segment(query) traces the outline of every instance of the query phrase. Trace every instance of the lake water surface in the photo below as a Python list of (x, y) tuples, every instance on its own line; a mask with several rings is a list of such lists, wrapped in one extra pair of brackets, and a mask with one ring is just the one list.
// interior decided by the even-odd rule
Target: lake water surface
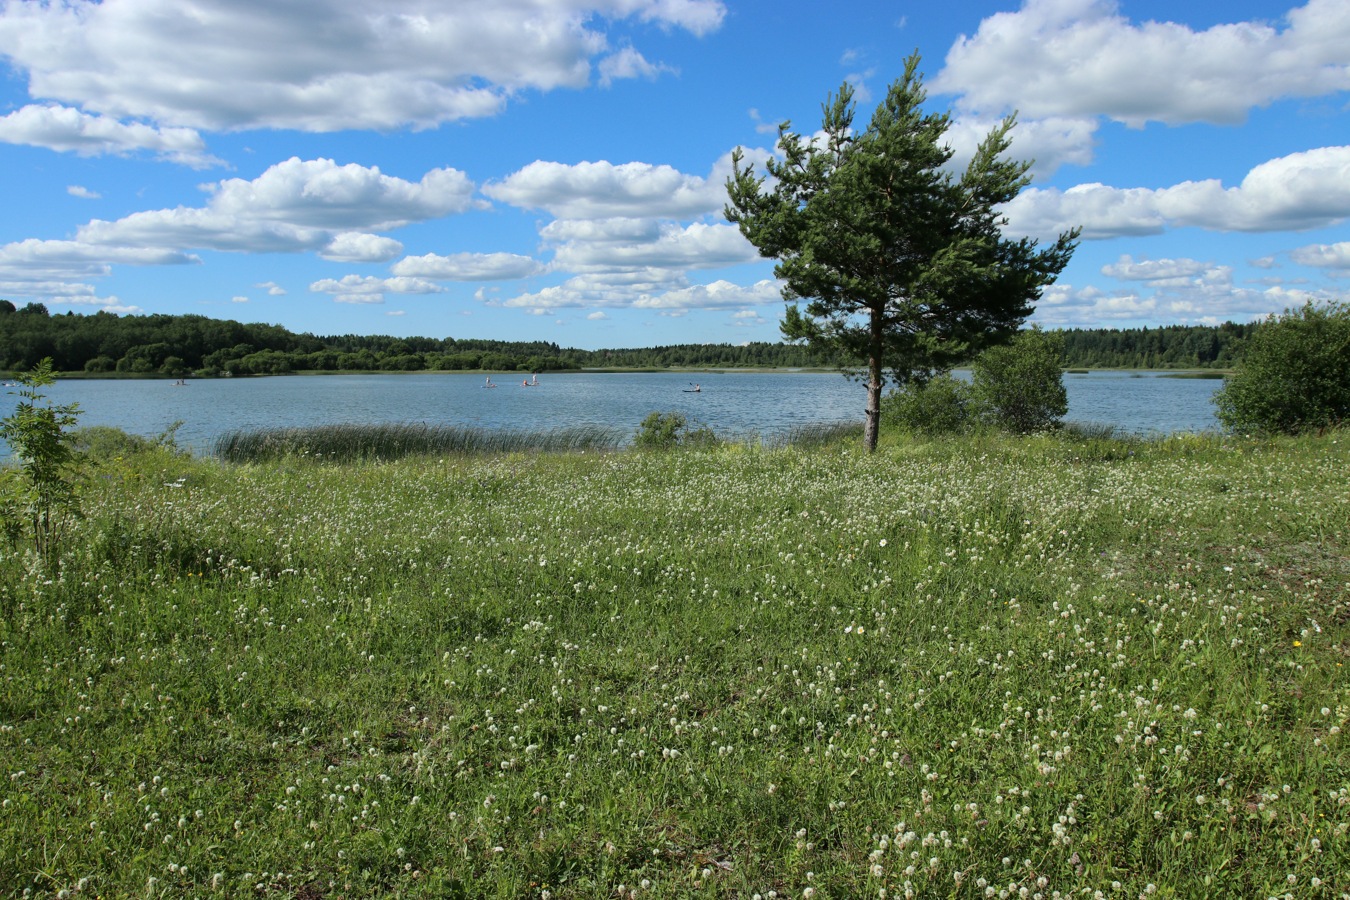
[[(424, 423), (533, 431), (584, 425), (633, 430), (652, 411), (675, 411), (726, 436), (778, 435), (805, 424), (863, 421), (865, 387), (836, 373), (737, 371), (689, 373), (544, 373), (538, 387), (521, 387), (520, 376), (493, 375), (497, 388), (485, 390), (482, 374), (442, 373), (300, 376), (189, 380), (184, 387), (167, 380), (63, 380), (44, 391), (53, 403), (80, 403), (80, 425), (112, 425), (134, 434), (155, 436), (180, 420), (179, 445), (207, 453), (221, 434), (240, 429), (347, 423)], [(1065, 375), (1070, 421), (1108, 424), (1132, 433), (1195, 431), (1217, 428), (1211, 397), (1222, 382), (1216, 380), (1168, 378), (1157, 372), (1094, 372)], [(17, 398), (0, 393), (0, 414), (9, 414)], [(694, 381), (702, 386), (700, 393), (688, 392)]]

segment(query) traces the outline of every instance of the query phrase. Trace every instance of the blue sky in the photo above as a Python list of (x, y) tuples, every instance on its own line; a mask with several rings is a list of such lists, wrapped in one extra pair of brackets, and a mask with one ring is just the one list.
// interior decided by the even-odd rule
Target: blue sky
[(752, 160), (772, 152), (779, 121), (806, 135), (819, 128), (821, 102), (845, 80), (854, 85), (863, 122), (917, 49), (934, 108), (954, 113), (949, 139), (959, 162), (1001, 115), (1018, 111), (1012, 154), (1036, 161), (1034, 183), (1006, 209), (1008, 233), (1045, 239), (1080, 225), (1085, 238), (1059, 282), (1047, 290), (1033, 319), (1048, 327), (1113, 327), (1248, 320), (1306, 302), (1346, 298), (1350, 266), (1350, 2), (1147, 2), (1096, 0), (949, 3), (686, 0), (0, 0), (0, 180), (0, 297), (64, 312), (188, 313), (279, 324), (298, 331), (548, 340), (583, 348), (779, 339), (780, 299), (771, 268), (722, 216), (731, 150), (741, 145)]

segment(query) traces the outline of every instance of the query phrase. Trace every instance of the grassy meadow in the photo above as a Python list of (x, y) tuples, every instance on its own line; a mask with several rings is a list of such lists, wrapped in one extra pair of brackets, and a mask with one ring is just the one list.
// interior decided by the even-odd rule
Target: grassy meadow
[(1350, 434), (1255, 442), (1199, 435), (1140, 442), (1078, 435), (890, 444), (869, 459), (848, 443), (810, 449), (724, 446), (699, 451), (515, 453), (339, 463), (296, 454), (261, 463), (226, 463), (154, 450), (103, 458), (84, 489), (85, 518), (71, 525), (56, 572), (20, 548), (0, 543), (0, 889), (4, 897), (927, 898), (1347, 897), (1350, 880)]

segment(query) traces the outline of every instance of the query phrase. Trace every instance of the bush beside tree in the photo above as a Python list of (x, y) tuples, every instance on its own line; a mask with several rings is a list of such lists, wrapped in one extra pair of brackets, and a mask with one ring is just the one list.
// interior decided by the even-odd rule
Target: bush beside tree
[(984, 419), (999, 429), (1014, 433), (1032, 433), (1056, 427), (1068, 410), (1067, 395), (1063, 382), (1064, 339), (1062, 335), (1033, 328), (1018, 333), (1010, 343), (990, 348), (977, 357), (972, 366), (972, 391)]
[(1350, 414), (1350, 305), (1344, 303), (1310, 304), (1267, 319), (1246, 342), (1241, 365), (1214, 396), (1219, 421), (1231, 432), (1254, 434), (1292, 434), (1334, 426), (1344, 422)]
[(888, 427), (894, 427), (907, 432), (931, 437), (965, 433), (972, 428), (975, 418), (975, 402), (971, 385), (944, 372), (924, 382), (913, 381), (889, 393), (882, 401), (882, 423)]
[(1061, 417), (1067, 413), (1067, 395), (1062, 380), (1063, 336), (1035, 328), (1018, 333), (1010, 343), (987, 349), (972, 362), (972, 380), (969, 384), (945, 373), (923, 382), (912, 382), (888, 395), (883, 402), (883, 421), (913, 434), (932, 436), (968, 433), (983, 425), (1013, 433), (1031, 433), (1058, 427)]

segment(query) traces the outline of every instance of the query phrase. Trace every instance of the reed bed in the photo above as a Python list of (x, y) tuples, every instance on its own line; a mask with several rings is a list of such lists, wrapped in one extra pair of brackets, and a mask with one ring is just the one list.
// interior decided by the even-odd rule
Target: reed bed
[(214, 452), (222, 460), (235, 463), (272, 461), (289, 458), (307, 458), (340, 463), (382, 461), (431, 456), (476, 456), (514, 453), (604, 451), (619, 449), (626, 437), (622, 431), (593, 425), (546, 431), (493, 430), (421, 423), (392, 424), (339, 424), (300, 428), (249, 429), (226, 433), (215, 443)]
[[(624, 430), (591, 425), (546, 431), (493, 430), (421, 423), (393, 424), (340, 424), (309, 427), (245, 429), (223, 434), (213, 446), (214, 456), (229, 463), (259, 463), (290, 459), (311, 459), (338, 463), (359, 462), (387, 462), (406, 458), (448, 456), (484, 456), (519, 453), (559, 453), (615, 451), (630, 444), (632, 435)], [(861, 436), (861, 425), (849, 423), (829, 423), (800, 426), (765, 439), (753, 433), (739, 438), (736, 443), (773, 449), (816, 449), (855, 440)], [(705, 429), (709, 439), (698, 444), (705, 447), (727, 442)]]

